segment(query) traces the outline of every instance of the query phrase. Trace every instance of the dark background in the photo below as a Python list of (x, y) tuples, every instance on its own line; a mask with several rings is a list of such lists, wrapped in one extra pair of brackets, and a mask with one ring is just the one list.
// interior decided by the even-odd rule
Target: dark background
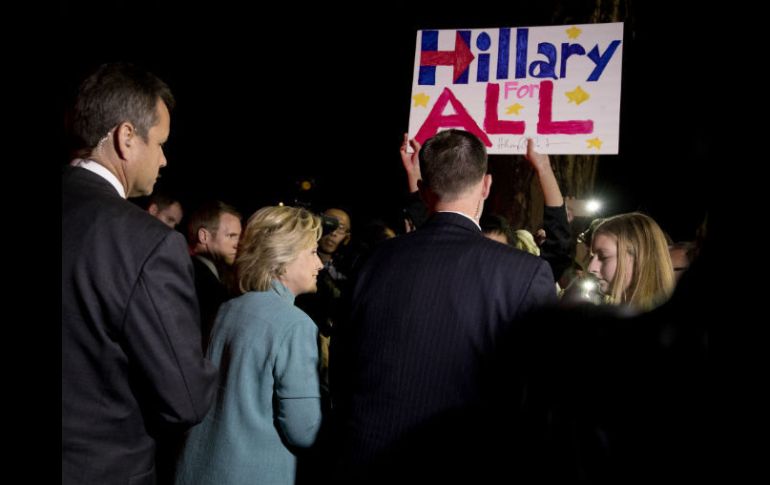
[[(444, 2), (432, 6), (396, 2), (360, 3), (344, 9), (329, 4), (306, 6), (289, 3), (267, 7), (210, 3), (206, 5), (129, 2), (121, 5), (89, 2), (63, 2), (59, 6), (64, 25), (71, 26), (59, 45), (64, 67), (57, 99), (62, 114), (82, 77), (99, 64), (110, 61), (131, 61), (147, 68), (169, 83), (177, 100), (166, 154), (169, 161), (156, 188), (178, 194), (187, 208), (205, 198), (219, 198), (234, 204), (247, 216), (262, 205), (292, 202), (298, 197), (319, 207), (329, 203), (352, 208), (354, 220), (376, 215), (395, 222), (407, 185), (397, 150), (408, 122), (416, 30), (431, 28), (470, 28), (588, 23), (597, 3), (608, 13), (616, 2), (625, 13), (620, 155), (600, 157), (594, 195), (605, 202), (604, 215), (640, 209), (652, 215), (675, 240), (692, 239), (713, 189), (715, 155), (720, 141), (714, 121), (714, 86), (702, 81), (718, 57), (715, 35), (694, 35), (692, 30), (705, 29), (702, 12), (687, 4), (658, 1), (547, 1), (474, 2), (458, 8)], [(299, 193), (299, 181), (309, 179), (315, 183), (311, 193)], [(61, 164), (67, 161), (67, 143), (62, 129)]]

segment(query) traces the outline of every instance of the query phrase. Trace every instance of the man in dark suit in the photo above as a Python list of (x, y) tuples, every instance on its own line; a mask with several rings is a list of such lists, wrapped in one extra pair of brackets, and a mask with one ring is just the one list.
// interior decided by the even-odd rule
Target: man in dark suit
[(160, 168), (167, 165), (162, 146), (168, 137), (173, 98), (167, 85), (155, 76), (126, 64), (105, 64), (81, 84), (71, 120), (73, 134), (77, 137), (83, 158), (76, 159), (64, 170), (62, 182), (62, 484), (151, 484), (156, 482), (156, 437), (177, 435), (203, 419), (213, 400), (217, 369), (201, 355), (198, 310), (193, 283), (192, 269), (183, 236), (124, 198), (151, 194)]
[(190, 218), (188, 225), (188, 241), (194, 269), (195, 288), (199, 303), (201, 324), (202, 348), (205, 355), (209, 344), (214, 323), (219, 307), (232, 296), (234, 290), (232, 280), (233, 273), (231, 268), (234, 263), (242, 230), (241, 215), (235, 208), (221, 201), (207, 201), (197, 208)]
[(473, 135), (459, 129), (440, 132), (421, 147), (412, 140), (421, 171), (420, 191), (432, 215), (417, 231), (386, 241), (364, 265), (355, 284), (351, 324), (332, 343), (331, 383), (340, 443), (337, 459), (337, 478), (341, 481), (365, 483), (439, 479), (432, 471), (443, 467), (445, 478), (460, 478), (452, 474), (458, 457), (467, 460), (475, 447), (475, 420), (483, 415), (484, 399), (493, 383), (487, 380), (499, 339), (523, 315), (531, 309), (557, 301), (554, 282), (549, 265), (543, 260), (482, 236), (478, 221), (491, 185), (485, 146)]

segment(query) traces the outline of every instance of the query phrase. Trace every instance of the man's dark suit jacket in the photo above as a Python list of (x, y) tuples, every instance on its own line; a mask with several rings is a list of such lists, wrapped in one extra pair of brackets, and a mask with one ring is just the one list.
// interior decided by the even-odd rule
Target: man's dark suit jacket
[(539, 258), (483, 237), (479, 228), (468, 218), (455, 213), (438, 213), (415, 232), (386, 241), (372, 256), (359, 273), (354, 292), (352, 321), (333, 344), (330, 379), (341, 440), (338, 467), (352, 481), (391, 478), (418, 478), (396, 474), (406, 455), (425, 457), (428, 450), (416, 443), (435, 443), (448, 436), (451, 442), (461, 419), (480, 408), (485, 386), (494, 385), (485, 381), (500, 337), (528, 310), (557, 301), (554, 280), (548, 264)]
[(62, 193), (62, 484), (100, 484), (155, 483), (155, 436), (181, 431), (203, 419), (213, 399), (217, 371), (201, 354), (198, 307), (193, 284), (193, 270), (183, 237), (120, 196), (105, 179), (85, 169), (66, 167), (63, 174)]
[(200, 307), (202, 346), (205, 355), (209, 343), (214, 323), (218, 310), (222, 303), (229, 299), (229, 294), (227, 288), (205, 263), (201, 261), (198, 257), (192, 256), (192, 261), (194, 269), (194, 275), (195, 287)]

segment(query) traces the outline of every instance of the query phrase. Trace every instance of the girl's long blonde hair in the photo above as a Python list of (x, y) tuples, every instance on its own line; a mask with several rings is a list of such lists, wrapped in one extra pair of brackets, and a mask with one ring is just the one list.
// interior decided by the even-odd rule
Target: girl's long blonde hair
[[(642, 311), (648, 311), (664, 302), (670, 297), (675, 285), (675, 278), (665, 235), (659, 226), (650, 216), (637, 212), (617, 215), (606, 219), (593, 231), (593, 237), (600, 233), (614, 236), (617, 241), (617, 266), (615, 275), (609, 289), (608, 300), (616, 304), (628, 304)], [(630, 268), (622, 254), (629, 254), (633, 262)], [(631, 276), (629, 287), (625, 290), (623, 286), (629, 272)]]

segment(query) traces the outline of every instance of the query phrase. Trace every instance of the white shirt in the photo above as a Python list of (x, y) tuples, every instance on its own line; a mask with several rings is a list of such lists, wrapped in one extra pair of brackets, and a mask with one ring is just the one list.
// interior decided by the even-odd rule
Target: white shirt
[(100, 176), (109, 182), (116, 190), (122, 198), (126, 199), (125, 189), (116, 176), (105, 167), (95, 161), (87, 159), (76, 159), (69, 163), (71, 166), (80, 167), (90, 171)]

